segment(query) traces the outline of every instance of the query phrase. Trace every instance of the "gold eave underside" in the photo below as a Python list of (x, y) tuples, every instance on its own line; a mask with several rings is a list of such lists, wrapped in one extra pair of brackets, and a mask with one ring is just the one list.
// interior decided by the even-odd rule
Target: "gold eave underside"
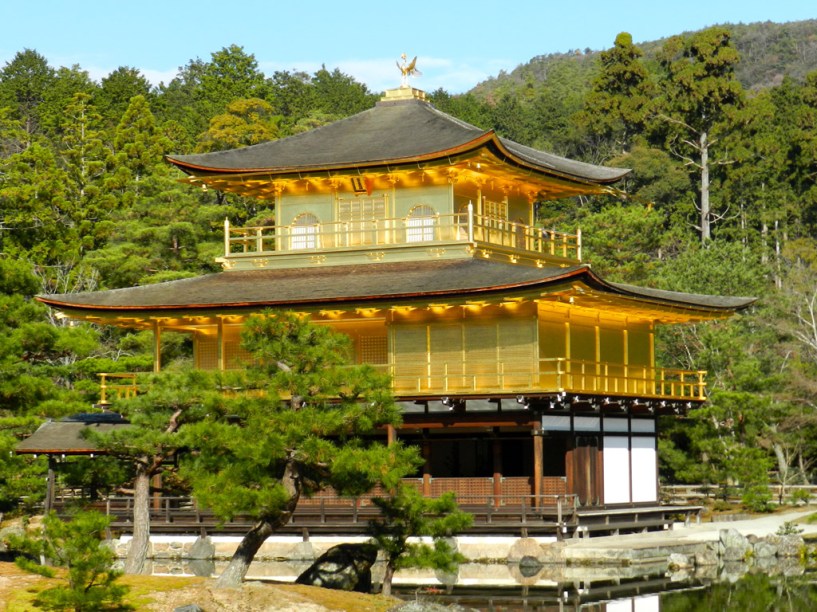
[(547, 172), (508, 163), (485, 146), (476, 151), (434, 159), (388, 164), (359, 165), (355, 167), (274, 172), (264, 171), (242, 172), (231, 174), (217, 174), (189, 170), (194, 174), (180, 181), (216, 190), (261, 199), (272, 199), (279, 194), (326, 193), (349, 189), (348, 183), (353, 178), (361, 178), (368, 181), (371, 188), (379, 191), (397, 186), (408, 188), (430, 184), (469, 183), (475, 188), (485, 188), (523, 195), (529, 199), (557, 199), (580, 195), (611, 193), (611, 187), (579, 179), (552, 171)]
[[(552, 312), (556, 316), (578, 315), (620, 319), (642, 323), (675, 324), (693, 323), (726, 318), (733, 314), (731, 310), (709, 309), (701, 307), (668, 304), (654, 300), (609, 294), (594, 290), (581, 283), (573, 283), (570, 287), (562, 285), (551, 290), (534, 289), (518, 292), (445, 296), (439, 295), (424, 297), (366, 300), (327, 301), (321, 304), (289, 304), (269, 306), (308, 314), (313, 320), (331, 322), (339, 319), (357, 321), (372, 320), (372, 312), (397, 312), (426, 311), (437, 314), (452, 309), (469, 309), (494, 307), (506, 309), (516, 308), (525, 303), (536, 302), (540, 310)], [(191, 305), (160, 309), (130, 309), (126, 313), (122, 309), (60, 306), (60, 310), (72, 319), (133, 329), (151, 329), (157, 324), (163, 329), (190, 333), (215, 324), (220, 320), (226, 323), (240, 324), (251, 312), (257, 312), (265, 308), (266, 304), (214, 304), (199, 308)]]

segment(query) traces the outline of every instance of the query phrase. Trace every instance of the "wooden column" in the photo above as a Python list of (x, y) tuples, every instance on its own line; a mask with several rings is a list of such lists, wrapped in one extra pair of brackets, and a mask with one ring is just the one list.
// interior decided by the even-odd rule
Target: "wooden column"
[(493, 462), (493, 494), (495, 507), (499, 507), (502, 493), (502, 473), (503, 469), (502, 464), (502, 450), (500, 438), (495, 437), (492, 442)]
[(431, 445), (429, 440), (423, 440), (422, 447), (422, 455), (424, 460), (422, 484), (422, 493), (424, 497), (431, 497)]
[(393, 445), (396, 441), (396, 431), (394, 426), (390, 424), (386, 424), (387, 440), (387, 445), (389, 446)]
[(534, 425), (533, 446), (533, 485), (532, 490), (534, 497), (533, 505), (536, 509), (541, 506), (542, 484), (543, 462), (543, 437), (537, 429), (538, 423)]
[(44, 511), (46, 514), (52, 510), (54, 505), (55, 497), (56, 460), (53, 455), (48, 455), (47, 487), (44, 503)]
[(152, 507), (157, 510), (161, 509), (162, 505), (162, 478), (161, 474), (155, 474), (151, 480), (151, 487), (154, 489), (152, 497)]

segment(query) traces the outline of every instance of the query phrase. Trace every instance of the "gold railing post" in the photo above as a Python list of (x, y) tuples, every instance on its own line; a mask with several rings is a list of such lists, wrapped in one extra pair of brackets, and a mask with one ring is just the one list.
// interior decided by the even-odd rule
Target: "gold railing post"
[(472, 202), (469, 200), (467, 209), (468, 213), (468, 238), (469, 242), (474, 243), (474, 208)]
[(578, 227), (576, 237), (576, 247), (577, 259), (580, 263), (582, 260), (582, 233), (581, 228)]
[(100, 400), (99, 405), (105, 406), (109, 404), (107, 397), (107, 374), (103, 373), (99, 375), (101, 379), (100, 388)]
[(230, 223), (228, 218), (225, 218), (224, 223), (224, 247), (225, 251), (224, 254), (226, 258), (230, 255)]

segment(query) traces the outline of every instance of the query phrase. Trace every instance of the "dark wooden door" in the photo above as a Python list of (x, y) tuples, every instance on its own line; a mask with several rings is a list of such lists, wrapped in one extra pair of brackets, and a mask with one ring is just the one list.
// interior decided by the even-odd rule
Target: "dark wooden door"
[(599, 449), (599, 436), (579, 436), (574, 439), (573, 447), (568, 450), (567, 466), (568, 478), (568, 491), (578, 496), (579, 502), (583, 505), (596, 505), (600, 503), (601, 479), (601, 457)]

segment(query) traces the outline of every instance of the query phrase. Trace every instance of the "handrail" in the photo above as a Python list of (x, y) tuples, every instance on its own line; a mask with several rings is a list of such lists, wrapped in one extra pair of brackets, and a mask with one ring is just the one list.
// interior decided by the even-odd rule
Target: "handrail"
[(340, 221), (324, 222), (314, 225), (291, 225), (234, 227), (225, 219), (224, 257), (271, 255), (276, 253), (317, 252), (328, 249), (340, 249), (445, 242), (465, 242), (495, 246), (557, 258), (581, 261), (581, 231), (575, 234), (565, 233), (489, 216), (476, 214), (471, 206), (466, 213), (438, 214), (428, 217), (399, 217), (353, 221)]
[[(694, 371), (638, 365), (559, 358), (544, 358), (537, 360), (521, 360), (467, 359), (425, 362), (382, 364), (372, 364), (374, 368), (391, 375), (393, 392), (399, 396), (482, 392), (511, 393), (545, 393), (566, 392), (679, 400), (706, 400), (706, 371)], [(127, 399), (135, 396), (138, 390), (135, 373), (100, 373), (100, 405), (109, 405), (111, 399)], [(126, 382), (111, 385), (110, 379), (121, 379)]]
[(491, 359), (468, 359), (440, 361), (430, 365), (424, 362), (375, 366), (389, 371), (392, 377), (394, 390), (398, 395), (420, 395), (430, 393), (483, 392), (523, 393), (538, 392), (568, 392), (650, 397), (664, 399), (705, 400), (706, 396), (705, 371), (692, 371), (639, 365), (554, 358), (544, 358), (537, 361), (526, 360), (498, 361)]
[[(113, 399), (129, 399), (135, 396), (138, 391), (136, 383), (137, 373), (98, 373), (100, 380), (100, 398), (99, 405), (103, 406), (110, 405), (109, 394), (113, 396)], [(120, 384), (110, 384), (108, 379), (120, 379), (127, 382)]]

